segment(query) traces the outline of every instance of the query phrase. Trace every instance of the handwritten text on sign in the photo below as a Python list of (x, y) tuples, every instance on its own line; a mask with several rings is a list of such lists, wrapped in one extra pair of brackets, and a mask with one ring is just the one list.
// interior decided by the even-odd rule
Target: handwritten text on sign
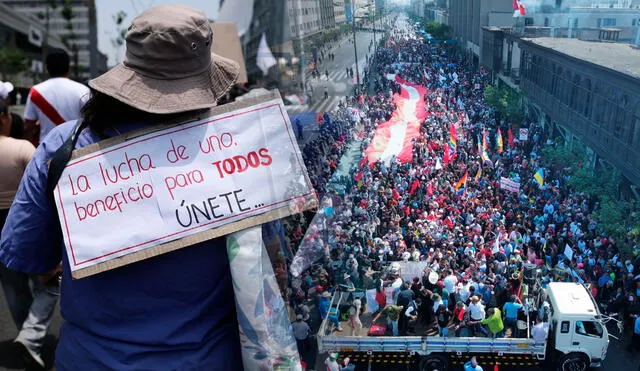
[(70, 161), (62, 176), (55, 193), (71, 270), (76, 270), (249, 217), (298, 202), (313, 193), (286, 114), (280, 100), (272, 100), (198, 121), (145, 135)]

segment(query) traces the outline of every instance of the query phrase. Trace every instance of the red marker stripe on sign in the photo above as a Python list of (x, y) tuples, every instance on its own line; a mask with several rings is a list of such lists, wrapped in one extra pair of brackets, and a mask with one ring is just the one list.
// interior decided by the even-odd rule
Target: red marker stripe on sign
[(60, 125), (66, 121), (50, 103), (35, 89), (32, 88), (30, 91), (30, 96), (31, 100), (54, 125)]

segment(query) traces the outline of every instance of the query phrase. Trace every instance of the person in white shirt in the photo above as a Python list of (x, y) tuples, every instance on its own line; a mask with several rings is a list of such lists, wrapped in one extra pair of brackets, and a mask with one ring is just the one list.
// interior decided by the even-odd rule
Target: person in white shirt
[[(63, 49), (53, 49), (46, 56), (46, 68), (51, 78), (32, 87), (26, 102), (24, 114), (26, 138), (31, 140), (35, 144), (40, 143), (54, 127), (68, 121), (79, 119), (81, 115), (81, 109), (91, 96), (89, 88), (68, 78), (70, 67), (69, 55)], [(39, 123), (39, 135), (36, 131)]]
[(545, 322), (542, 322), (540, 318), (536, 318), (536, 322), (532, 330), (532, 337), (536, 343), (544, 343), (548, 335), (549, 324)]
[(480, 323), (485, 317), (485, 309), (484, 305), (480, 302), (479, 297), (475, 295), (471, 297), (471, 302), (468, 307), (468, 310), (470, 314), (470, 322), (476, 322), (470, 327), (471, 335), (474, 336), (479, 332), (480, 332), (486, 335), (487, 333)]
[(447, 272), (447, 276), (444, 278), (443, 282), (445, 287), (449, 293), (453, 293), (458, 280), (457, 276), (454, 275), (452, 270), (448, 270)]

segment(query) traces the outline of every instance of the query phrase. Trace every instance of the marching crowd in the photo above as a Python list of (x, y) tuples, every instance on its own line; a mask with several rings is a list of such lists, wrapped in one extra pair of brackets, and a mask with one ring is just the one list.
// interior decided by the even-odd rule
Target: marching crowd
[[(555, 145), (543, 128), (527, 120), (519, 126), (528, 129), (528, 137), (521, 140), (511, 134), (517, 128), (500, 119), (483, 101), (483, 92), (489, 78), (484, 71), (470, 72), (461, 59), (443, 46), (426, 43), (410, 28), (395, 30), (385, 46), (378, 49), (374, 62), (376, 95), (356, 97), (363, 111), (364, 137), (361, 146), (362, 156), (373, 138), (375, 127), (390, 117), (390, 110), (381, 114), (373, 101), (391, 102), (391, 95), (400, 91), (396, 82), (385, 79), (386, 74), (397, 74), (410, 83), (426, 87), (425, 105), (428, 115), (422, 123), (420, 133), (413, 141), (413, 158), (409, 163), (393, 158), (388, 162), (354, 163), (346, 192), (327, 192), (334, 213), (307, 230), (297, 255), (315, 256), (320, 261), (292, 281), (292, 300), (299, 314), (308, 317), (306, 301), (317, 297), (321, 318), (328, 316), (337, 331), (344, 331), (340, 320), (347, 320), (355, 335), (362, 335), (360, 316), (367, 306), (361, 301), (376, 300), (373, 326), (380, 316), (386, 316), (394, 335), (407, 335), (416, 321), (442, 336), (504, 336), (508, 328), (511, 336), (518, 336), (518, 320), (524, 318), (521, 298), (522, 270), (537, 275), (542, 290), (552, 280), (588, 283), (604, 313), (623, 312), (628, 325), (639, 316), (640, 272), (637, 259), (624, 259), (616, 241), (599, 230), (596, 215), (599, 205), (596, 200), (574, 190), (567, 184), (574, 169), (549, 167), (540, 156), (543, 147)], [(393, 261), (418, 261), (426, 264), (423, 274), (405, 282), (393, 268)], [(352, 304), (345, 314), (327, 305), (337, 284), (351, 293)], [(537, 340), (544, 341), (547, 330), (546, 304), (534, 309), (532, 334)], [(501, 185), (501, 177), (519, 185), (517, 190), (506, 190)], [(376, 289), (375, 299), (356, 294), (370, 289)], [(637, 241), (628, 241), (635, 253)], [(386, 287), (393, 287), (392, 296), (387, 295)]]

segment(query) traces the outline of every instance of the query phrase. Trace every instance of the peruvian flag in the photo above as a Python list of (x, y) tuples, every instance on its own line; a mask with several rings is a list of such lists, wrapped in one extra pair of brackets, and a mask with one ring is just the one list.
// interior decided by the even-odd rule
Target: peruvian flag
[[(517, 0), (513, 0), (513, 7), (514, 11), (519, 11), (520, 16), (525, 16), (526, 14), (526, 10), (525, 6), (518, 1)], [(514, 13), (514, 17), (516, 16)]]
[(428, 196), (432, 196), (433, 195), (434, 187), (432, 183), (430, 181), (427, 186), (427, 192)]
[(410, 190), (410, 195), (414, 195), (419, 185), (419, 181), (418, 180), (414, 180), (412, 183)]
[(423, 98), (427, 90), (422, 86), (412, 84), (404, 80), (397, 75), (388, 74), (386, 79), (394, 79), (401, 87), (401, 94), (393, 96), (397, 107), (390, 120), (379, 125), (375, 132), (373, 140), (369, 146), (365, 151), (365, 157), (370, 164), (380, 161), (388, 163), (394, 156), (404, 163), (412, 161), (413, 157), (413, 145), (412, 140), (419, 136), (421, 122), (427, 117), (427, 113), (425, 109), (425, 103)]
[(445, 166), (451, 161), (450, 154), (450, 152), (448, 144), (445, 144), (444, 149), (443, 162)]

